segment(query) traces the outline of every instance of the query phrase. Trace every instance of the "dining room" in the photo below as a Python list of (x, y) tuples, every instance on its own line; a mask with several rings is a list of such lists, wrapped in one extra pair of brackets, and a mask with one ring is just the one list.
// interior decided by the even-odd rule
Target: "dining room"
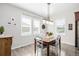
[[(57, 4), (51, 3), (3, 3), (1, 4), (0, 2), (0, 20), (1, 18), (0, 25), (0, 39), (2, 39), (0, 42), (3, 42), (4, 42), (5, 43), (5, 47), (9, 45), (10, 47), (6, 49), (2, 49), (1, 53), (5, 53), (3, 55), (8, 53), (11, 56), (79, 56), (79, 52), (78, 47), (75, 47), (75, 15), (74, 13), (78, 11), (79, 11), (79, 3), (55, 3)], [(4, 38), (6, 41), (7, 42), (8, 39), (11, 39), (9, 44), (9, 40), (8, 43), (6, 43), (4, 41), (2, 41)], [(4, 50), (9, 51), (11, 52), (7, 53), (9, 52), (4, 52)], [(10, 50), (7, 49), (11, 48), (10, 49)], [(1, 44), (2, 45), (3, 43)], [(3, 46), (0, 46), (1, 47)]]

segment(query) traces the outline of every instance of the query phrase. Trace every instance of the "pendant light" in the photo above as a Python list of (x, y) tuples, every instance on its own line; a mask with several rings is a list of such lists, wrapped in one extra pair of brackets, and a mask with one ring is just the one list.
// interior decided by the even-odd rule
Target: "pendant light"
[(48, 15), (47, 19), (50, 21), (50, 3), (47, 3), (48, 7)]
[[(45, 20), (50, 21), (51, 21), (50, 18), (50, 4), (52, 3), (47, 3), (47, 10), (48, 8), (47, 13), (48, 11), (47, 15), (47, 19)], [(42, 29), (45, 29), (46, 26), (44, 25), (46, 24), (42, 24)]]
[(47, 3), (48, 10), (46, 11), (48, 12), (47, 19), (48, 21), (53, 22), (50, 17), (50, 7), (51, 3)]

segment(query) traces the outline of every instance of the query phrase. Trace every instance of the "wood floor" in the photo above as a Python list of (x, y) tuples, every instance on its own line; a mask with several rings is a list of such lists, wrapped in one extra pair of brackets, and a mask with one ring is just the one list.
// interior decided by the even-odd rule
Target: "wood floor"
[[(12, 50), (12, 51), (11, 55), (14, 56), (35, 56), (34, 49), (34, 45), (32, 44), (27, 46), (26, 46)], [(61, 56), (79, 56), (79, 50), (73, 46), (65, 44), (62, 44), (61, 47)], [(55, 56), (53, 54), (49, 56)], [(43, 56), (46, 56), (46, 52), (45, 55)], [(51, 50), (50, 52), (52, 52)], [(45, 49), (45, 51), (46, 51), (46, 50)]]
[(34, 56), (34, 45), (31, 44), (31, 45), (26, 46), (12, 50), (12, 51), (11, 55), (14, 56)]

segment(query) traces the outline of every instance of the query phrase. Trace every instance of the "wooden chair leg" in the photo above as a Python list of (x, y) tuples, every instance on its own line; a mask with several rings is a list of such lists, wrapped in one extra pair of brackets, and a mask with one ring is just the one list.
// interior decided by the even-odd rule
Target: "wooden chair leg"
[(36, 40), (34, 40), (34, 50), (36, 56)]

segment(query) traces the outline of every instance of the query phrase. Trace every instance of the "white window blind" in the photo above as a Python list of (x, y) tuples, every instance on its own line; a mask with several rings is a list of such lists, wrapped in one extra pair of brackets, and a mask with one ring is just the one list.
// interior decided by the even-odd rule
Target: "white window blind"
[(33, 34), (36, 35), (40, 34), (40, 20), (38, 20), (34, 19), (33, 22)]
[(22, 14), (21, 23), (21, 34), (24, 35), (31, 35), (32, 33), (32, 21), (30, 17), (23, 15)]

